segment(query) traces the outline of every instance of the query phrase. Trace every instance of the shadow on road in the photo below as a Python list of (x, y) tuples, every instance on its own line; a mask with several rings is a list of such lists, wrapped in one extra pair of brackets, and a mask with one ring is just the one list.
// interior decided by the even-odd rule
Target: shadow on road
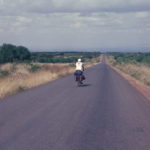
[(80, 85), (80, 87), (84, 87), (91, 86), (91, 84), (82, 84), (84, 85)]

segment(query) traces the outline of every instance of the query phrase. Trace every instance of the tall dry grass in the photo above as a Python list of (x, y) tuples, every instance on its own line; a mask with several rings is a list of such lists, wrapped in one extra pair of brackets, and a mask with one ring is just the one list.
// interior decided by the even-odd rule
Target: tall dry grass
[(136, 79), (140, 81), (146, 85), (150, 86), (150, 67), (146, 64), (142, 64), (138, 63), (134, 64), (126, 63), (122, 63), (120, 64), (116, 64), (115, 67), (116, 67), (120, 70), (130, 75)]
[(150, 64), (138, 63), (123, 63), (125, 62), (119, 63), (115, 62), (114, 58), (112, 57), (114, 56), (110, 56), (109, 58), (108, 56), (108, 60), (110, 64), (114, 66), (114, 67), (127, 74), (131, 76), (145, 85), (150, 86)]
[(0, 79), (0, 98), (4, 98), (6, 96), (11, 95), (20, 91), (22, 91), (29, 88), (37, 86), (56, 79), (60, 77), (74, 72), (74, 68), (71, 65), (67, 64), (35, 64), (37, 65), (41, 68), (35, 72), (31, 72), (30, 69), (31, 66), (27, 64), (9, 64), (11, 63), (0, 66), (0, 70), (3, 71), (7, 71), (10, 73), (6, 76), (1, 76)]
[[(11, 95), (20, 91), (23, 91), (30, 88), (55, 80), (61, 77), (66, 75), (71, 74), (75, 71), (75, 64), (55, 64), (43, 63), (45, 64), (40, 63), (24, 64), (26, 63), (19, 64), (13, 63), (6, 63), (8, 64), (0, 65), (0, 99), (1, 99), (7, 96)], [(98, 62), (99, 64), (99, 58), (95, 59), (91, 59), (93, 60), (90, 62), (86, 62), (85, 64), (85, 68), (87, 68), (97, 64)]]

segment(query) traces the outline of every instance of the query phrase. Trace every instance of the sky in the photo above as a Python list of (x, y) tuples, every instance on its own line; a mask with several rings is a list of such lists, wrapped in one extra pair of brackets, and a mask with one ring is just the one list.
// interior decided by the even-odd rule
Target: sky
[(98, 50), (103, 51), (119, 50), (128, 51), (132, 50), (141, 51), (150, 51), (150, 0), (0, 0), (0, 46), (4, 43), (9, 43), (17, 45), (21, 45), (25, 46), (34, 51), (62, 51), (75, 50), (94, 51)]

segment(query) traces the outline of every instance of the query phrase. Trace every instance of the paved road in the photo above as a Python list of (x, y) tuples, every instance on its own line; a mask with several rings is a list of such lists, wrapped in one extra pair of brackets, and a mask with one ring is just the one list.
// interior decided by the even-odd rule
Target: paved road
[(147, 100), (134, 88), (124, 79), (107, 65), (105, 63), (104, 59), (102, 64), (91, 68), (86, 71), (87, 81), (83, 87), (77, 87), (73, 80), (73, 76), (72, 75), (27, 91), (10, 97), (0, 101), (0, 150), (150, 150), (150, 102)]

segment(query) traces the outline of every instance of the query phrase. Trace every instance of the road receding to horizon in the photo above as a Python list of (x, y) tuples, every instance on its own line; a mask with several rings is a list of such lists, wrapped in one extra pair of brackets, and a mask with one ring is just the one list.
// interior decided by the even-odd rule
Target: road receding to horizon
[(49, 83), (12, 96), (0, 101), (0, 150), (150, 150), (150, 102), (130, 84), (122, 77), (105, 63), (105, 58), (102, 63), (90, 68), (85, 71), (85, 75), (87, 79), (85, 83), (82, 87), (77, 87), (72, 75), (57, 80)]

